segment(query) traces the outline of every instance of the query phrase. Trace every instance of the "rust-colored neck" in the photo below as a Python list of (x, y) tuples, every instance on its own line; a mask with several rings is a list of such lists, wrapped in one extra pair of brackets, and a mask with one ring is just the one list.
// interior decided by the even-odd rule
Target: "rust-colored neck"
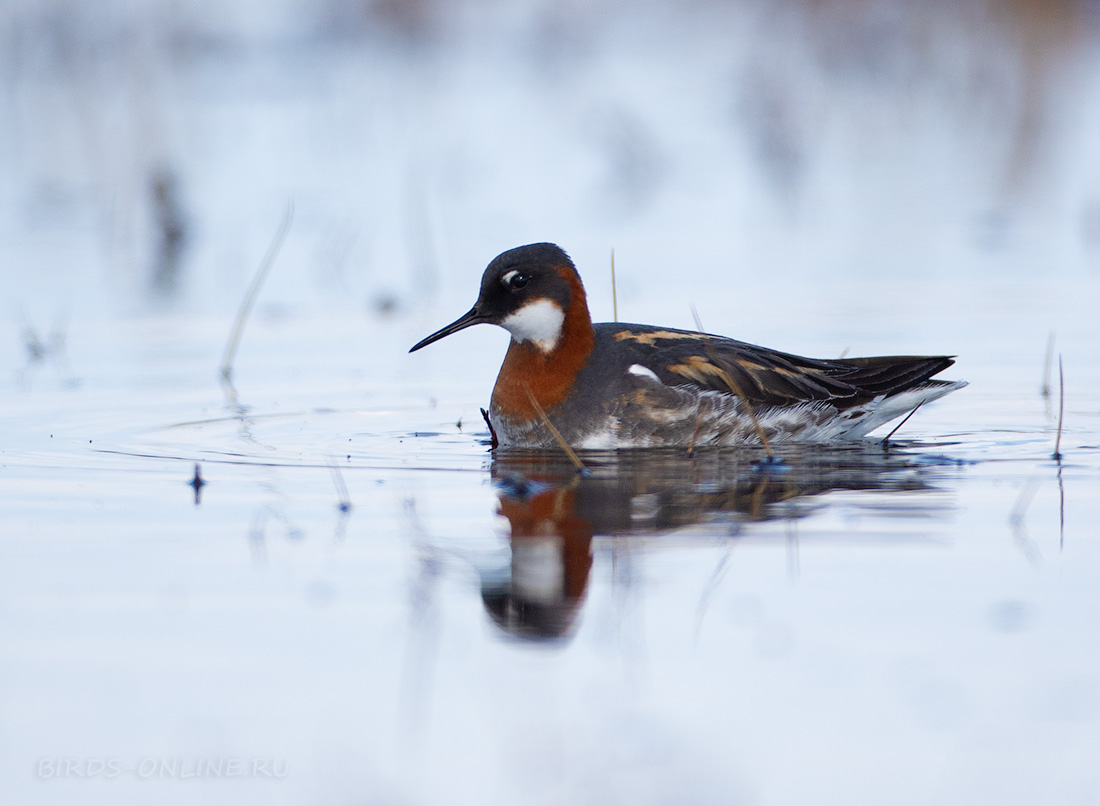
[(540, 415), (530, 399), (532, 394), (544, 411), (560, 403), (567, 397), (577, 375), (586, 362), (594, 347), (595, 336), (587, 306), (585, 291), (575, 271), (562, 267), (557, 270), (570, 286), (570, 303), (565, 315), (559, 340), (552, 352), (544, 353), (532, 344), (511, 342), (496, 382), (492, 396), (493, 408), (509, 419), (536, 420)]

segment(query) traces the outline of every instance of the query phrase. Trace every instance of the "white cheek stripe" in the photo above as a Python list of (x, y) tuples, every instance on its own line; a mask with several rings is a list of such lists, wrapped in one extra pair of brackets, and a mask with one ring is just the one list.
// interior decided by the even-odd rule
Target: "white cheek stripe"
[(510, 332), (514, 341), (519, 342), (530, 341), (545, 354), (553, 351), (561, 337), (562, 326), (565, 316), (563, 311), (557, 303), (548, 299), (541, 299), (528, 304), (506, 318), (501, 322), (501, 326)]

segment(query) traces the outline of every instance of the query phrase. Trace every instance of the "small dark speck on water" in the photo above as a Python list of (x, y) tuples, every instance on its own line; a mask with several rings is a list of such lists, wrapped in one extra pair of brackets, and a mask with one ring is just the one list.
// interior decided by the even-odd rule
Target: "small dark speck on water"
[(207, 482), (202, 478), (200, 465), (197, 462), (194, 466), (193, 478), (188, 482), (188, 486), (192, 487), (194, 491), (194, 502), (197, 507), (201, 504), (201, 491)]

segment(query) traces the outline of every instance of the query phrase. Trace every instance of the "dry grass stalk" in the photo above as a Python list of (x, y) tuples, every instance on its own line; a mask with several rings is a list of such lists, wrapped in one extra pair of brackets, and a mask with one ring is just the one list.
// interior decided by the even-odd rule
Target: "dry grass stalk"
[(289, 229), (293, 216), (293, 204), (289, 204), (279, 228), (253, 279), (251, 284), (243, 299), (224, 351), (220, 370), (224, 380), (229, 381), (232, 376), (236, 352), (247, 320), (261, 288), (272, 267)]
[(614, 250), (612, 247), (611, 254), (611, 278), (613, 301), (613, 321), (617, 323), (618, 321), (617, 306), (617, 296), (615, 270)]
[(1064, 413), (1064, 378), (1062, 356), (1063, 355), (1059, 354), (1058, 364), (1059, 370), (1059, 387), (1060, 391), (1059, 402), (1059, 416), (1055, 448), (1052, 458), (1060, 462), (1062, 458), (1060, 447), (1063, 429)]
[(532, 405), (555, 440), (564, 451), (579, 472), (586, 473), (587, 469), (576, 453), (569, 445), (561, 434), (551, 421), (529, 386), (525, 384), (525, 388)]

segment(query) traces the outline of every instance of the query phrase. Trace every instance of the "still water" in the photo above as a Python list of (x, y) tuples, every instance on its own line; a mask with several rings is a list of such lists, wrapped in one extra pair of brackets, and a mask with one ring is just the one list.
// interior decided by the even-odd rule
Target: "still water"
[[(425, 359), (404, 354), (433, 317), (428, 313), (374, 321), (358, 317), (257, 319), (240, 351), (235, 399), (218, 385), (216, 365), (230, 323), (176, 318), (78, 325), (65, 353), (26, 363), (4, 393), (3, 538), (0, 542), (3, 789), (18, 803), (623, 802), (1087, 803), (1100, 785), (1092, 759), (1100, 741), (1096, 579), (1100, 568), (1100, 423), (1096, 381), (1074, 363), (1069, 370), (1061, 464), (1052, 460), (1058, 399), (1040, 396), (1045, 344), (1040, 338), (1018, 374), (963, 360), (951, 371), (973, 385), (921, 411), (893, 439), (834, 449), (786, 449), (775, 467), (757, 451), (587, 453), (583, 476), (560, 453), (490, 452), (479, 413), (507, 336), (485, 328), (485, 347), (462, 367), (463, 339)], [(1074, 356), (1094, 348), (1090, 323), (1058, 344)], [(957, 341), (961, 354), (1002, 349), (979, 333)]]
[[(16, 0), (0, 11), (0, 678), (0, 804), (906, 804), (1095, 805), (1100, 794), (1100, 150), (1100, 30), (1094, 1), (938, 4), (759, 1), (625, 4), (362, 2), (296, 0), (112, 3)], [(502, 330), (476, 327), (410, 356), (408, 347), (471, 307), (485, 263), (510, 246), (555, 240), (577, 261), (595, 317), (693, 329), (693, 305), (707, 330), (802, 355), (957, 354), (945, 376), (971, 385), (921, 410), (892, 438), (830, 449), (784, 449), (777, 465), (753, 451), (587, 453), (582, 475), (559, 453), (490, 452), (481, 415), (507, 342)], [(227, 387), (217, 372), (240, 304), (282, 220), (291, 222), (250, 313)]]

